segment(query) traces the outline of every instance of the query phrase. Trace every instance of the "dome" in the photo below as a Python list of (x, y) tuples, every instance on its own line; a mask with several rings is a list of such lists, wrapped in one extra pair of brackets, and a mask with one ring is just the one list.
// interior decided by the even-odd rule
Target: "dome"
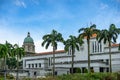
[(26, 38), (24, 39), (24, 43), (34, 43), (33, 39), (30, 37), (30, 33), (28, 31), (28, 34)]

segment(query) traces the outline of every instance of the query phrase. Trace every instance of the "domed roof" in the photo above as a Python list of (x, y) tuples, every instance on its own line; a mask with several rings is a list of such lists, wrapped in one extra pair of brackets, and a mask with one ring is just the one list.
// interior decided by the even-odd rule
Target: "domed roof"
[(24, 43), (34, 43), (33, 39), (30, 37), (30, 33), (28, 31), (28, 34), (26, 38), (24, 39)]

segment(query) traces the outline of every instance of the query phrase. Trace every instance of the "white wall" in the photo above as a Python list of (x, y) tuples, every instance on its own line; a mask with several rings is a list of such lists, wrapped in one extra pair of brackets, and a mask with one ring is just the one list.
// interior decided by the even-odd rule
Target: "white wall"
[[(46, 67), (51, 68), (52, 66), (53, 65), (49, 66), (48, 67), (48, 62), (50, 61), (46, 60), (53, 57), (53, 54), (48, 54), (46, 55), (41, 55), (37, 56), (25, 57), (23, 59), (23, 68), (25, 69), (29, 67), (28, 66), (28, 64), (37, 63), (41, 63), (41, 67), (43, 68)], [(75, 54), (74, 61), (85, 61), (87, 62), (82, 63), (84, 62), (80, 63), (76, 63), (75, 62), (74, 67), (81, 67), (79, 68), (83, 67), (87, 67), (88, 66), (87, 59), (88, 61), (88, 55), (87, 42), (88, 41), (84, 40), (85, 41), (83, 45), (80, 47), (80, 51), (77, 51), (76, 49)], [(90, 52), (91, 50), (90, 54), (92, 54), (90, 57), (91, 60), (102, 60), (103, 58), (103, 61), (107, 61), (105, 60), (110, 58), (109, 57), (108, 51), (109, 51), (107, 47), (108, 47), (108, 44), (104, 44), (102, 40), (102, 52), (99, 53), (95, 52), (97, 53), (92, 53), (92, 42), (97, 41), (95, 40), (97, 39), (93, 38), (89, 41), (91, 42), (90, 45)], [(63, 67), (70, 68), (71, 66), (71, 64), (70, 63), (68, 64), (64, 64), (64, 62), (69, 62), (71, 61), (71, 55), (68, 55), (68, 53), (59, 53), (55, 54), (55, 63), (62, 63), (60, 64), (55, 64), (55, 67)], [(120, 51), (119, 53), (115, 53), (115, 54), (112, 53), (112, 61), (113, 59), (112, 63), (113, 67), (113, 71), (120, 71), (120, 69), (115, 66), (115, 65), (119, 65), (120, 68)], [(104, 63), (93, 62), (92, 64), (91, 62), (91, 66), (95, 68), (96, 70), (97, 71), (99, 67), (106, 67), (110, 66)], [(118, 51), (118, 47), (112, 47), (112, 52), (115, 52)], [(38, 58), (42, 58), (39, 60), (32, 60), (29, 59), (36, 59)], [(26, 62), (26, 68), (25, 67), (25, 61), (26, 60), (31, 60)], [(61, 74), (65, 71), (59, 71), (59, 74)], [(43, 58), (47, 58), (48, 59), (43, 59)], [(118, 60), (113, 60), (116, 59)], [(58, 57), (60, 58), (57, 58)]]

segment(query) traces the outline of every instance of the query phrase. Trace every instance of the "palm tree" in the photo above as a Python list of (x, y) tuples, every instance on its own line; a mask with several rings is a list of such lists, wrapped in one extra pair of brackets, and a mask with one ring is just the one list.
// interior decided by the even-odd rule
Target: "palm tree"
[(100, 31), (96, 29), (96, 25), (94, 24), (90, 26), (91, 27), (83, 28), (79, 29), (78, 32), (80, 33), (78, 37), (78, 38), (82, 38), (82, 39), (86, 38), (87, 39), (88, 51), (88, 73), (90, 73), (90, 38), (94, 35), (92, 34), (96, 34)]
[(11, 56), (11, 51), (12, 45), (6, 41), (6, 43), (4, 44), (0, 44), (0, 54), (1, 52), (0, 57), (1, 58), (5, 59), (4, 60), (4, 72), (5, 70), (4, 75), (4, 79), (6, 80), (6, 58), (7, 58)]
[(11, 58), (7, 58), (6, 63), (7, 66), (8, 64), (8, 69), (10, 69), (11, 70), (16, 68), (17, 67), (16, 63), (17, 65), (17, 61), (15, 57), (9, 57)]
[(16, 44), (15, 43), (13, 50), (12, 49), (13, 54), (12, 57), (16, 57), (17, 59), (17, 70), (16, 79), (18, 80), (18, 73), (19, 63), (19, 59), (21, 59), (25, 54), (24, 48), (22, 47), (20, 47)]
[(103, 40), (105, 45), (106, 42), (110, 43), (109, 44), (109, 71), (111, 74), (112, 70), (112, 66), (111, 63), (112, 65), (111, 60), (111, 44), (112, 40), (114, 42), (116, 42), (116, 38), (117, 40), (119, 33), (120, 35), (120, 28), (115, 28), (117, 27), (113, 24), (112, 23), (107, 31), (107, 29), (101, 30), (99, 35), (97, 37), (99, 42), (101, 42)]
[(43, 39), (42, 46), (46, 45), (45, 46), (45, 48), (48, 49), (49, 45), (50, 45), (50, 43), (53, 48), (53, 78), (55, 74), (55, 64), (54, 66), (55, 62), (55, 50), (57, 50), (57, 42), (63, 42), (64, 41), (61, 33), (59, 33), (55, 30), (52, 30), (51, 34), (48, 34), (44, 35), (42, 39)]
[(72, 51), (72, 57), (71, 70), (71, 74), (73, 74), (74, 60), (75, 49), (77, 49), (79, 51), (80, 44), (81, 46), (83, 42), (81, 38), (80, 40), (74, 36), (70, 35), (69, 38), (71, 39), (68, 39), (64, 42), (65, 46), (65, 48), (64, 46), (65, 51), (69, 51), (70, 48)]

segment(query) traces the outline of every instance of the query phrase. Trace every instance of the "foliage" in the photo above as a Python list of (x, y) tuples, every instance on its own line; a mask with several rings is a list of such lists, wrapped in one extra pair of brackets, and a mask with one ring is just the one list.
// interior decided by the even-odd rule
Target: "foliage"
[(69, 38), (70, 39), (67, 39), (64, 43), (65, 47), (64, 48), (65, 51), (67, 51), (71, 50), (72, 52), (72, 57), (71, 70), (71, 74), (73, 74), (74, 61), (74, 57), (75, 49), (79, 51), (79, 47), (82, 45), (83, 41), (83, 40), (79, 38), (79, 39), (74, 36), (70, 35)]
[(6, 62), (7, 60), (6, 64), (8, 65), (8, 69), (14, 69), (18, 66), (16, 65), (17, 61), (16, 58), (7, 58)]
[[(4, 60), (3, 67), (4, 65), (4, 70), (6, 70), (6, 59), (12, 55), (12, 50), (11, 52), (12, 48), (12, 44), (11, 44), (6, 41), (6, 43), (4, 44), (0, 44), (0, 58), (3, 58)], [(6, 72), (4, 72), (4, 79), (6, 80)]]
[(94, 24), (89, 27), (79, 29), (78, 32), (80, 33), (78, 37), (79, 38), (85, 39), (86, 38), (87, 39), (87, 43), (88, 53), (88, 72), (90, 72), (90, 39), (93, 35), (94, 34), (98, 34), (100, 32), (98, 31), (100, 30), (96, 29), (96, 25)]
[(81, 73), (81, 69), (80, 68), (76, 68), (75, 71), (75, 73)]
[(87, 68), (84, 68), (84, 73), (88, 73), (88, 72)]
[(21, 59), (25, 54), (25, 52), (23, 47), (19, 47), (18, 44), (14, 44), (12, 52), (12, 54), (13, 52), (12, 57), (17, 57), (17, 59)]
[(56, 43), (61, 42), (65, 41), (64, 40), (61, 33), (59, 33), (55, 30), (52, 30), (51, 34), (48, 34), (44, 35), (42, 39), (43, 39), (42, 46), (46, 46), (45, 47), (47, 50), (50, 45), (53, 47), (53, 78), (55, 74), (55, 50), (57, 50), (57, 46), (58, 44)]
[[(38, 78), (35, 80), (120, 80), (118, 79), (117, 78), (117, 74), (119, 73), (111, 73), (113, 74), (107, 73), (86, 73), (82, 74), (78, 73), (76, 73), (72, 75), (70, 74), (66, 74), (68, 75), (64, 74), (60, 76), (57, 76), (53, 78), (52, 76), (49, 76), (45, 78)], [(24, 80), (34, 80), (29, 78), (23, 78), (25, 79), (21, 79)]]
[[(8, 74), (6, 75), (7, 79), (8, 80), (14, 80), (14, 76), (10, 74)], [(4, 75), (2, 75), (4, 74), (0, 75), (0, 80), (4, 80)]]
[(0, 44), (0, 54), (1, 52), (0, 58), (6, 58), (10, 56), (11, 56), (11, 52), (12, 46), (9, 42), (5, 41), (7, 42), (4, 44)]
[(48, 76), (52, 76), (52, 72), (49, 72), (46, 74), (46, 78)]
[(91, 69), (91, 72), (94, 73), (94, 69)]
[(108, 41), (109, 45), (108, 44), (109, 48), (109, 59), (110, 63), (109, 68), (110, 69), (109, 72), (112, 72), (112, 67), (111, 54), (111, 49), (112, 45), (111, 47), (111, 42), (116, 42), (117, 39), (119, 34), (120, 34), (120, 28), (118, 28), (113, 24), (111, 24), (108, 30), (106, 29), (101, 30), (99, 34), (97, 36), (98, 41), (101, 42), (103, 39), (103, 41), (105, 45)]
[[(16, 62), (17, 66), (17, 71), (19, 68), (19, 59), (21, 59), (25, 54), (24, 48), (23, 47), (19, 47), (16, 43), (13, 47), (12, 53), (13, 53), (12, 57), (17, 57), (17, 64)], [(18, 80), (18, 70), (16, 74), (16, 79)]]
[(57, 48), (57, 42), (63, 42), (64, 41), (61, 33), (59, 33), (55, 30), (52, 30), (51, 34), (47, 34), (42, 37), (43, 40), (42, 45), (43, 47), (44, 45), (47, 50), (50, 44), (51, 44), (52, 47), (55, 47), (55, 51)]
[(14, 79), (14, 76), (13, 75), (7, 74), (7, 79)]
[(23, 65), (23, 61), (21, 61), (23, 60), (19, 61), (19, 69), (22, 69)]

